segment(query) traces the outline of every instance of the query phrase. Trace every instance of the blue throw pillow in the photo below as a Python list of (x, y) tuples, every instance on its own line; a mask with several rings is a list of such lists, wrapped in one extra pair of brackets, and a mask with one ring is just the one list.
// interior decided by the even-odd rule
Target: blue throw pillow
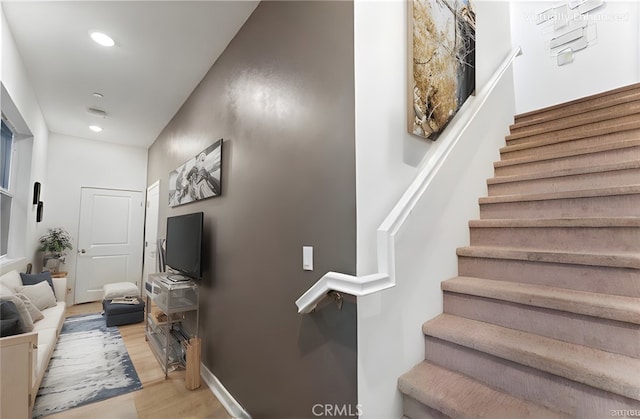
[(23, 285), (34, 285), (41, 282), (46, 281), (49, 283), (50, 287), (54, 290), (51, 274), (49, 271), (47, 271), (37, 274), (30, 274), (20, 273), (20, 275)]
[(0, 337), (10, 336), (20, 334), (25, 332), (18, 310), (13, 302), (4, 300), (5, 301), (0, 301)]

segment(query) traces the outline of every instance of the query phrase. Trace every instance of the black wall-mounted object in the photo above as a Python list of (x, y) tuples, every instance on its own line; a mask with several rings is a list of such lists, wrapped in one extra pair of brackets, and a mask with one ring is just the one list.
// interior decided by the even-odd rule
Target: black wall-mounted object
[(36, 205), (40, 202), (40, 198), (41, 186), (40, 182), (36, 182), (34, 183), (33, 192), (33, 202), (32, 200), (33, 205)]
[(44, 205), (42, 201), (40, 201), (37, 204), (36, 222), (41, 222), (43, 217), (43, 205)]

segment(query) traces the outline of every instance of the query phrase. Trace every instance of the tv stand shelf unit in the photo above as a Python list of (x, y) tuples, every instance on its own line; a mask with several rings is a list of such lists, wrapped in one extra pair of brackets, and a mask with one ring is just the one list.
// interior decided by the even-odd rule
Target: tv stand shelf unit
[[(145, 284), (146, 302), (145, 329), (145, 337), (162, 368), (166, 379), (170, 370), (186, 367), (186, 356), (188, 343), (191, 338), (197, 336), (199, 312), (199, 298), (198, 285), (192, 281), (172, 282), (165, 273), (155, 273), (149, 275)], [(189, 333), (183, 323), (186, 313), (195, 311), (196, 321), (195, 334)]]

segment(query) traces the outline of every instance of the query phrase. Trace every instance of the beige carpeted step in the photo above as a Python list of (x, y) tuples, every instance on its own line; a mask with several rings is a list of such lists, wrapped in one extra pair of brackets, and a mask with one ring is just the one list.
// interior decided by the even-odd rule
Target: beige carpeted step
[(444, 313), (454, 315), (563, 341), (636, 358), (640, 357), (640, 326), (632, 323), (610, 320), (596, 317), (529, 305), (525, 302), (521, 303), (512, 302), (501, 299), (444, 291), (443, 296), (443, 305)]
[(529, 194), (530, 193), (485, 197), (479, 199), (481, 219), (533, 218), (601, 217), (608, 216), (619, 217), (640, 216), (640, 183), (636, 185), (565, 191), (561, 192)]
[(617, 186), (639, 184), (640, 180), (640, 159), (639, 160), (562, 169), (543, 172), (495, 177), (487, 180), (489, 196), (520, 194), (524, 193), (533, 194), (583, 190), (589, 188), (605, 188), (613, 185)]
[(633, 297), (640, 297), (640, 255), (605, 254), (586, 252), (581, 253), (540, 251), (491, 247), (476, 247), (464, 247), (457, 249), (458, 261), (458, 275), (535, 284)]
[(514, 126), (526, 126), (538, 124), (576, 114), (609, 106), (612, 104), (624, 103), (635, 99), (635, 96), (640, 89), (640, 83), (630, 85), (592, 95), (567, 102), (524, 113), (516, 115), (514, 119)]
[(506, 138), (507, 145), (525, 144), (523, 143), (535, 144), (542, 141), (546, 143), (550, 139), (554, 139), (558, 142), (563, 142), (591, 136), (604, 135), (612, 133), (630, 130), (634, 130), (640, 128), (640, 112), (635, 112), (628, 115), (614, 117), (603, 121), (599, 121), (568, 128), (547, 132), (524, 137), (517, 137), (509, 134)]
[[(423, 332), (426, 337), (431, 337), (518, 364), (551, 374), (598, 389), (638, 401), (640, 397), (640, 359), (615, 354), (532, 334), (446, 314), (443, 314), (423, 325)], [(427, 349), (427, 360), (432, 360)], [(484, 377), (488, 380), (492, 377)]]
[[(599, 419), (607, 417), (613, 409), (636, 409), (640, 407), (640, 401), (566, 378), (556, 373), (551, 373), (484, 352), (481, 348), (475, 348), (450, 342), (430, 336), (425, 336), (425, 350), (426, 360), (455, 372), (466, 375), (495, 389), (523, 399), (535, 402), (553, 410), (562, 412), (581, 419)], [(524, 349), (528, 343), (527, 339), (513, 345)], [(528, 335), (522, 332), (513, 331), (518, 337)], [(484, 340), (491, 340), (496, 336), (488, 335)], [(463, 328), (462, 333), (469, 332)]]
[(628, 140), (620, 142), (611, 143), (575, 150), (542, 154), (524, 157), (494, 162), (495, 176), (506, 176), (566, 169), (632, 161), (637, 161), (640, 157), (640, 140)]
[(640, 325), (640, 298), (636, 298), (605, 294), (588, 292), (545, 286), (507, 281), (500, 281), (471, 277), (457, 277), (440, 283), (443, 291), (484, 297), (533, 306), (623, 322), (632, 323)]
[(501, 159), (505, 160), (547, 153), (552, 153), (570, 151), (574, 151), (578, 149), (591, 147), (609, 143), (613, 143), (630, 140), (636, 140), (640, 139), (640, 128), (633, 130), (629, 130), (592, 136), (587, 136), (576, 139), (572, 139), (565, 141), (560, 141), (555, 137), (550, 138), (533, 143), (527, 143), (505, 146), (500, 149)]
[(612, 252), (623, 254), (637, 255), (640, 248), (640, 218), (634, 217), (623, 217), (621, 218), (586, 218), (564, 219), (503, 219), (473, 220), (469, 222), (470, 230), (470, 242), (472, 246), (483, 246), (546, 251), (594, 252), (599, 253)]
[(568, 115), (558, 119), (549, 120), (543, 124), (538, 124), (512, 132), (506, 137), (507, 143), (515, 143), (516, 140), (521, 143), (533, 138), (539, 138), (540, 135), (549, 134), (556, 132), (561, 132), (565, 133), (572, 129), (578, 128), (605, 121), (614, 120), (618, 121), (625, 116), (637, 115), (640, 111), (640, 95), (638, 95), (635, 100), (612, 105), (603, 108), (591, 110), (572, 115)]
[[(463, 419), (474, 418), (509, 419), (520, 418), (544, 419), (565, 418), (571, 417), (494, 389), (478, 381), (443, 368), (431, 363), (424, 361), (400, 377), (398, 381), (398, 388), (406, 396), (429, 408), (443, 413), (447, 417)], [(423, 416), (419, 406), (415, 406), (407, 412), (406, 403), (404, 414), (413, 419), (433, 418), (432, 411), (427, 411)]]

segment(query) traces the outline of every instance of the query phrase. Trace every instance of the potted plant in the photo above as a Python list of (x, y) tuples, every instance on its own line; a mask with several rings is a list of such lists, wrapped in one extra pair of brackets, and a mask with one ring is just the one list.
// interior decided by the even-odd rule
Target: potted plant
[(39, 251), (44, 252), (43, 263), (44, 269), (48, 269), (53, 273), (58, 272), (59, 270), (60, 263), (64, 263), (64, 259), (66, 255), (66, 250), (71, 250), (72, 248), (71, 239), (69, 233), (62, 228), (51, 228), (48, 233), (39, 239), (40, 244)]

